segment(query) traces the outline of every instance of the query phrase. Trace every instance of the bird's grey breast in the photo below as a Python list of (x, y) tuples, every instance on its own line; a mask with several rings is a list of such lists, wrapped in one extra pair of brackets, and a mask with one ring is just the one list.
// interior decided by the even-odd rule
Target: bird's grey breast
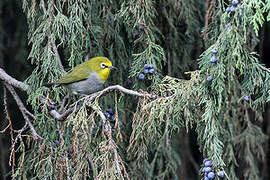
[(103, 82), (102, 82), (96, 72), (91, 72), (87, 79), (73, 83), (68, 85), (71, 90), (81, 94), (90, 94), (97, 91), (102, 88), (103, 84)]

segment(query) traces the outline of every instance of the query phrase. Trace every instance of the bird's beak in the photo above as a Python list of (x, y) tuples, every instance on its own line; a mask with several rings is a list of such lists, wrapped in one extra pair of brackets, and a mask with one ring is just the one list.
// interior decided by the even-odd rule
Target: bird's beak
[(110, 69), (119, 69), (117, 67), (113, 66), (110, 66), (106, 68)]

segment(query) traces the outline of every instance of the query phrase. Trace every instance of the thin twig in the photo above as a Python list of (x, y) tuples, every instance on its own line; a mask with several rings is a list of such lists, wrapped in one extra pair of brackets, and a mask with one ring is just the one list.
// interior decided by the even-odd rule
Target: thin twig
[(259, 66), (264, 70), (268, 72), (270, 72), (270, 70), (262, 65)]
[(27, 115), (28, 110), (25, 107), (19, 96), (17, 94), (12, 86), (6, 83), (5, 84), (6, 88), (7, 88), (13, 97), (17, 104), (19, 108), (22, 113), (23, 116), (31, 131), (31, 133), (37, 141), (38, 140), (43, 139), (40, 135), (39, 136), (35, 129)]
[[(55, 55), (59, 65), (62, 70), (64, 70), (64, 68), (62, 64), (60, 56), (55, 42), (55, 39), (52, 38), (51, 32), (51, 28), (50, 26), (48, 33), (47, 37), (48, 37), (49, 48), (51, 49), (51, 45), (53, 50), (53, 51)], [(49, 17), (50, 21), (52, 21), (52, 15), (50, 11), (49, 10), (49, 13), (46, 9), (45, 5), (44, 0), (41, 0), (40, 2), (40, 6), (42, 10), (44, 15), (48, 12)], [(49, 6), (48, 9), (50, 9)]]

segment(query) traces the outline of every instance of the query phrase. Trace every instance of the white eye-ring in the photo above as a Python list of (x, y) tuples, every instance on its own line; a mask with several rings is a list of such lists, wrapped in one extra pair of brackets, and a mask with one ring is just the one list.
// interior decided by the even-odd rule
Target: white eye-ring
[(100, 66), (102, 68), (106, 68), (108, 66), (104, 63), (101, 63)]

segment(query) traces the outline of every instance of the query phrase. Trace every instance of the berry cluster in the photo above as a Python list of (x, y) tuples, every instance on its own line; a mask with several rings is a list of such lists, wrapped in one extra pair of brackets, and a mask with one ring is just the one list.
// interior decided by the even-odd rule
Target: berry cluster
[(212, 57), (211, 55), (210, 61), (211, 63), (215, 63), (217, 60), (216, 55), (218, 51), (216, 50), (218, 49), (212, 49), (211, 51), (213, 55)]
[(237, 0), (233, 0), (232, 2), (232, 6), (227, 8), (226, 11), (227, 13), (234, 12), (235, 12), (236, 8), (239, 3), (239, 1)]
[(114, 120), (115, 118), (114, 114), (115, 114), (114, 110), (111, 108), (110, 108), (105, 112), (105, 116), (107, 119)]
[(145, 64), (144, 67), (143, 73), (139, 74), (138, 79), (143, 80), (145, 79), (145, 75), (149, 74), (153, 74), (154, 72), (154, 68), (153, 64)]
[[(212, 161), (207, 158), (203, 160), (204, 167), (203, 167), (202, 171), (204, 174), (204, 180), (211, 180), (215, 178), (216, 174), (215, 174), (215, 170), (212, 167), (213, 164)], [(219, 171), (217, 174), (220, 178), (223, 178), (225, 174), (224, 171)]]
[[(135, 30), (133, 33), (133, 38), (136, 39), (139, 37), (140, 33), (138, 30)], [(142, 31), (144, 31), (145, 27), (143, 24), (140, 24), (139, 26), (139, 30)]]

